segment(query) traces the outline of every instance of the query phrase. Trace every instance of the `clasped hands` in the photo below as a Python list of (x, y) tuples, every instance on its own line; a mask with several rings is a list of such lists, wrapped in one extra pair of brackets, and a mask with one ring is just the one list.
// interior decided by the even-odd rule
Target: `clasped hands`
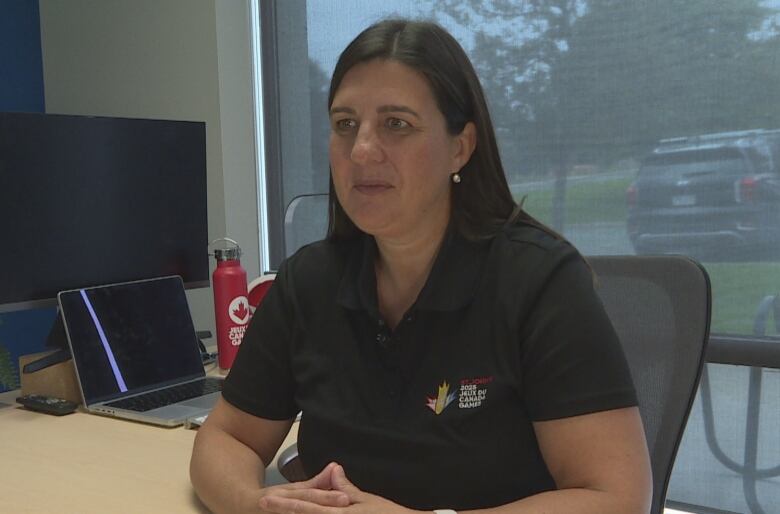
[(409, 514), (417, 511), (410, 510), (379, 496), (363, 492), (348, 480), (342, 466), (331, 462), (316, 476), (306, 481), (269, 487), (262, 489), (259, 504), (262, 512), (277, 514)]

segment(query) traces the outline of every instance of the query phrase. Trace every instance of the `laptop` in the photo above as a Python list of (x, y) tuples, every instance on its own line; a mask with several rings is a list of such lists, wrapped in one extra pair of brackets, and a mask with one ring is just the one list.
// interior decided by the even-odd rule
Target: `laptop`
[(189, 418), (206, 415), (220, 397), (223, 379), (215, 377), (206, 377), (197, 338), (181, 278), (172, 276), (59, 292), (58, 300), (84, 404), (88, 412), (166, 426), (182, 425)]

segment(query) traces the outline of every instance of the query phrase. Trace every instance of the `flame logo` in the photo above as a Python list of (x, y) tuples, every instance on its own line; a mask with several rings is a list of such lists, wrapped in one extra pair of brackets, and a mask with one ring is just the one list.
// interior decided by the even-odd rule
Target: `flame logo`
[(438, 388), (438, 396), (434, 397), (427, 397), (426, 405), (438, 415), (451, 403), (456, 399), (456, 392), (449, 393), (449, 385), (445, 380)]

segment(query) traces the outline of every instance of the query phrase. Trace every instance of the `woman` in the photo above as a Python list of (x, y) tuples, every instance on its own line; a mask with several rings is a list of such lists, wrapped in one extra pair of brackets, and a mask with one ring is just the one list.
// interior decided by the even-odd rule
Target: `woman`
[[(648, 455), (633, 388), (617, 338), (593, 290), (589, 269), (574, 248), (515, 206), (506, 183), (486, 103), (475, 72), (462, 49), (446, 31), (433, 24), (389, 19), (366, 29), (344, 50), (334, 71), (329, 95), (331, 184), (328, 240), (307, 246), (283, 263), (275, 282), (249, 327), (219, 403), (197, 435), (191, 466), (191, 479), (200, 498), (216, 512), (327, 513), (397, 513), (440, 509), (516, 513), (646, 513), (651, 495)], [(299, 435), (300, 458), (311, 479), (302, 483), (262, 488), (264, 464), (271, 461), (299, 409), (303, 411)]]

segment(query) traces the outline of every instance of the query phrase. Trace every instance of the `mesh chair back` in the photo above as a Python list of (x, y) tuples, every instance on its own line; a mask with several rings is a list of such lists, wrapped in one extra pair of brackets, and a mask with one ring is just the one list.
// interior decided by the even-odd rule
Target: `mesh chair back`
[(285, 256), (290, 256), (303, 246), (325, 238), (327, 233), (328, 225), (328, 194), (307, 194), (295, 197), (288, 205), (285, 211), (284, 224)]
[(709, 330), (710, 310), (710, 283), (705, 270), (692, 260), (681, 256), (601, 256), (587, 258), (597, 277), (597, 290), (622, 343), (635, 385), (651, 458), (654, 491), (651, 513), (661, 513), (674, 460), (695, 395), (701, 373)]

